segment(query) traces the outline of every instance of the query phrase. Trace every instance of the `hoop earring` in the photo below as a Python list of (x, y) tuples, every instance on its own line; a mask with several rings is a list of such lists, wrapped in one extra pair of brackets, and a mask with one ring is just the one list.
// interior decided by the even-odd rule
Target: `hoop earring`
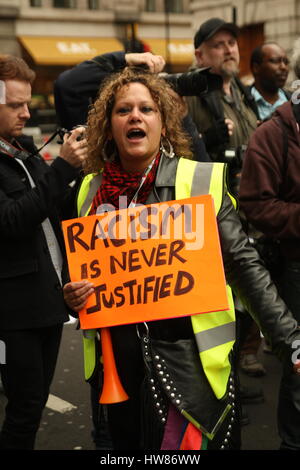
[(168, 138), (164, 137), (165, 141), (168, 145), (169, 146), (168, 150), (164, 147), (163, 140), (161, 140), (161, 142), (160, 149), (163, 154), (168, 158), (172, 159), (175, 155), (172, 144), (171, 143)]

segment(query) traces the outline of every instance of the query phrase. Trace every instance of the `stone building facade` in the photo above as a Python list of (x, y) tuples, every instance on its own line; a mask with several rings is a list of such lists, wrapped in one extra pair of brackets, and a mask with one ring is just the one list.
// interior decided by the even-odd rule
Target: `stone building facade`
[(294, 42), (300, 32), (300, 0), (211, 0), (0, 0), (0, 52), (22, 55), (37, 71), (40, 78), (36, 83), (37, 91), (48, 93), (53, 80), (60, 71), (81, 61), (101, 53), (123, 48), (137, 39), (142, 40), (146, 50), (150, 49), (155, 53), (164, 55), (169, 65), (169, 70), (176, 72), (186, 70), (193, 60), (193, 35), (201, 23), (211, 17), (217, 16), (229, 21), (235, 21), (241, 29), (240, 45), (241, 57), (241, 75), (246, 76), (249, 72), (249, 54), (256, 45), (264, 40), (274, 40), (291, 52)]

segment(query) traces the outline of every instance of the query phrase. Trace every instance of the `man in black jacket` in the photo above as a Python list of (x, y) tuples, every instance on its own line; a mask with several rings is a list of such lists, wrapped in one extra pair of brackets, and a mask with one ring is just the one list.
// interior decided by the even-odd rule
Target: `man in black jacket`
[(49, 167), (39, 156), (31, 138), (21, 134), (30, 114), (28, 108), (31, 98), (31, 87), (35, 74), (22, 59), (7, 55), (0, 55), (0, 78), (2, 91), (0, 109), (0, 294), (1, 301), (0, 314), (0, 341), (5, 344), (6, 362), (0, 365), (1, 377), (8, 402), (0, 436), (0, 449), (33, 449), (42, 412), (47, 400), (57, 358), (63, 323), (69, 319), (62, 295), (64, 254), (64, 247), (60, 224), (60, 217), (67, 217), (73, 204), (72, 190), (69, 184), (77, 177), (79, 169), (86, 156), (86, 139), (77, 140), (82, 134), (83, 128), (75, 130), (71, 135), (65, 137), (59, 155)]
[[(239, 184), (242, 165), (243, 155), (250, 137), (256, 128), (258, 120), (258, 112), (255, 101), (249, 90), (238, 79), (240, 57), (237, 39), (240, 31), (236, 25), (217, 18), (211, 18), (200, 26), (194, 37), (195, 56), (197, 67), (211, 67), (211, 72), (218, 74), (223, 78), (223, 89), (199, 96), (187, 97), (189, 112), (198, 130), (202, 135), (209, 155), (213, 161), (225, 162), (229, 164), (229, 186), (232, 193), (238, 197)], [(253, 323), (250, 316), (244, 313), (244, 309), (237, 298), (235, 302), (240, 328), (239, 340), (242, 345), (250, 327)], [(263, 401), (263, 397), (260, 391), (242, 388), (244, 402), (256, 402)], [(256, 360), (254, 366), (258, 371), (263, 370), (263, 365)]]
[[(98, 93), (103, 81), (113, 73), (119, 72), (127, 66), (145, 66), (153, 73), (159, 73), (164, 69), (165, 61), (161, 56), (155, 55), (149, 52), (141, 53), (126, 53), (123, 51), (118, 51), (97, 56), (92, 59), (83, 62), (59, 75), (54, 85), (55, 106), (58, 120), (60, 125), (66, 129), (70, 129), (79, 124), (84, 124), (87, 119), (88, 112)], [(183, 114), (183, 126), (192, 139), (194, 158), (199, 161), (210, 161), (203, 142), (191, 117), (187, 114), (186, 105), (182, 108)]]
[(151, 72), (160, 72), (163, 68), (165, 64), (164, 59), (160, 56), (155, 56), (149, 52), (143, 53), (126, 53), (123, 51), (118, 51), (97, 56), (92, 59), (83, 62), (59, 75), (54, 85), (55, 106), (58, 119), (61, 126), (67, 129), (71, 129), (79, 124), (85, 124), (87, 120), (88, 111), (97, 96), (100, 87), (104, 79), (130, 65), (144, 65), (148, 67)]

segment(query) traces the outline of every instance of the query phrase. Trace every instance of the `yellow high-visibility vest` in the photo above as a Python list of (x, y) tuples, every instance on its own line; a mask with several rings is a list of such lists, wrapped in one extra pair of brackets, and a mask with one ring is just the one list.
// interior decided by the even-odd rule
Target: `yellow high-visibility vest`
[[(223, 311), (212, 312), (191, 316), (192, 325), (196, 340), (202, 365), (207, 378), (217, 398), (222, 398), (225, 394), (227, 389), (227, 385), (231, 370), (229, 355), (234, 345), (236, 328), (234, 304), (230, 287), (227, 284), (227, 290), (229, 310)], [(175, 193), (176, 199), (181, 199), (204, 194), (209, 194), (213, 197), (216, 215), (219, 211), (226, 191), (225, 171), (226, 167), (223, 163), (202, 163), (184, 159), (180, 159), (178, 164), (175, 185)]]
[[(227, 284), (229, 310), (208, 313), (190, 316), (199, 352), (200, 359), (207, 378), (217, 398), (220, 399), (226, 394), (231, 368), (229, 357), (235, 341), (235, 313), (231, 290)], [(220, 210), (224, 196), (227, 192), (225, 176), (226, 176), (226, 167), (223, 163), (197, 162), (180, 157), (177, 169), (175, 184), (176, 200), (207, 194), (213, 197), (216, 215)], [(101, 182), (101, 174), (86, 175), (82, 183), (78, 195), (77, 202), (78, 216), (84, 216), (88, 214), (94, 196)], [(96, 355), (97, 340), (95, 330), (84, 331), (84, 357), (85, 379), (90, 379), (96, 367)]]

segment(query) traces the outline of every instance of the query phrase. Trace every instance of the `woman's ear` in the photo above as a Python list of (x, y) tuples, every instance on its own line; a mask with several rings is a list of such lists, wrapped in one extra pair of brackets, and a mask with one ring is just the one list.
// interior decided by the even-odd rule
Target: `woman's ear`
[(163, 127), (161, 133), (162, 136), (165, 137), (166, 137), (166, 129), (167, 128)]

